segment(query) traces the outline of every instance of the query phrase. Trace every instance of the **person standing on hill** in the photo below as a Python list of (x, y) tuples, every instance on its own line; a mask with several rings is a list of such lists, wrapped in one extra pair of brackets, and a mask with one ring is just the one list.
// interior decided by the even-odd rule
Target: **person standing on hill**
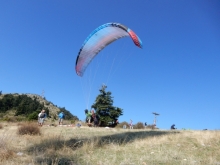
[(94, 110), (91, 110), (91, 115), (94, 122), (94, 127), (98, 127), (99, 119), (97, 115), (95, 114)]
[(130, 118), (130, 129), (133, 129), (133, 122)]
[(58, 119), (59, 125), (63, 125), (63, 121), (65, 117), (64, 113), (62, 112), (60, 112), (58, 116), (60, 118)]
[(145, 130), (147, 127), (147, 122), (145, 122)]
[(40, 116), (42, 112), (42, 110), (38, 115), (38, 124), (40, 127)]
[(44, 109), (43, 111), (42, 109), (41, 113), (39, 113), (38, 117), (39, 121), (37, 122), (39, 122), (39, 126), (43, 126), (44, 122), (44, 121), (47, 116)]
[(86, 121), (89, 125), (91, 123), (91, 119), (92, 113), (90, 112), (86, 109), (85, 111), (86, 117)]

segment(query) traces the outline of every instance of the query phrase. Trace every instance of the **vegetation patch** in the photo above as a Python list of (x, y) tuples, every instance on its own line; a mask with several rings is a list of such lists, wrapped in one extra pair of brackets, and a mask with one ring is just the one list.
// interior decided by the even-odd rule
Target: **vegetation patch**
[(129, 124), (125, 121), (123, 122), (122, 122), (118, 124), (117, 124), (116, 128), (129, 128)]
[(39, 135), (41, 134), (40, 127), (38, 125), (31, 123), (28, 123), (24, 124), (18, 127), (18, 132), (16, 132), (20, 135), (27, 135), (25, 134), (32, 135)]
[(14, 152), (11, 150), (6, 150), (0, 149), (0, 162), (4, 160), (7, 160), (13, 157), (14, 157)]
[(138, 123), (134, 125), (134, 129), (144, 129), (145, 128), (143, 123), (142, 122), (138, 122)]
[(31, 94), (2, 94), (0, 98), (0, 120), (9, 122), (28, 121), (38, 120), (38, 115), (43, 109), (46, 111), (47, 117), (53, 119), (53, 120), (57, 120), (57, 115), (60, 111), (64, 112), (66, 121), (67, 120), (78, 120), (78, 118), (70, 113), (69, 111), (64, 108), (66, 107), (60, 108), (59, 108), (52, 103), (47, 101), (46, 99), (41, 97), (42, 96)]
[(7, 136), (3, 135), (1, 136), (0, 137), (0, 162), (7, 160), (11, 158), (15, 155), (13, 151), (9, 145), (8, 138)]

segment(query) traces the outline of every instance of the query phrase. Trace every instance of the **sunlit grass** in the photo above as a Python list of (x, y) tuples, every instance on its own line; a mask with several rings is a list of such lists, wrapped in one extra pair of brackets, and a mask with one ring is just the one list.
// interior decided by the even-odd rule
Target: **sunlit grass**
[(54, 127), (44, 126), (40, 128), (41, 134), (36, 136), (30, 135), (19, 135), (15, 132), (20, 128), (18, 124), (9, 125), (0, 130), (0, 142), (1, 153), (5, 152), (4, 156), (0, 153), (0, 164), (20, 165), (27, 164), (35, 165), (40, 164), (50, 164), (54, 165), (63, 164), (86, 165), (133, 165), (165, 164), (170, 165), (174, 164), (177, 165), (182, 164), (191, 165), (200, 164), (198, 165), (220, 164), (220, 131), (181, 131), (143, 130), (145, 129), (137, 130), (112, 129), (81, 127), (82, 128), (60, 126)]
[(1, 134), (0, 139), (0, 162), (7, 160), (13, 157), (14, 155), (13, 148), (10, 144), (11, 139), (10, 138), (8, 135)]

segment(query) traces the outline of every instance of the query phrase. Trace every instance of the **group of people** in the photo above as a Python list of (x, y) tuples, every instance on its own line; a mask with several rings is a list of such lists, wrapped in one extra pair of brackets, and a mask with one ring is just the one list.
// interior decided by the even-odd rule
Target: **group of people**
[[(38, 125), (42, 127), (46, 118), (47, 118), (47, 114), (46, 114), (45, 110), (42, 110), (38, 115)], [(60, 112), (58, 116), (58, 121), (59, 125), (62, 125), (63, 123), (64, 117), (65, 119), (65, 114), (62, 112)]]
[(95, 113), (93, 109), (90, 111), (89, 112), (86, 108), (85, 113), (86, 117), (86, 121), (90, 127), (92, 124), (93, 121), (95, 127), (97, 127), (99, 124), (99, 118)]
[[(90, 127), (92, 124), (93, 121), (95, 127), (97, 127), (99, 124), (98, 116), (95, 114), (94, 110), (88, 111), (86, 108), (85, 112), (86, 116), (86, 121)], [(46, 112), (44, 111), (46, 110), (42, 110), (38, 115), (38, 125), (42, 127), (47, 116)], [(62, 112), (61, 111), (58, 115), (58, 121), (59, 125), (63, 125), (63, 121), (65, 117), (65, 114)], [(130, 129), (133, 129), (133, 122), (130, 118), (130, 125), (129, 123)], [(175, 124), (173, 124), (170, 129), (172, 129), (170, 130), (176, 129), (178, 128), (175, 128)], [(147, 122), (146, 121), (144, 125), (146, 129), (147, 126)], [(80, 125), (78, 122), (77, 127), (81, 127), (81, 123)]]

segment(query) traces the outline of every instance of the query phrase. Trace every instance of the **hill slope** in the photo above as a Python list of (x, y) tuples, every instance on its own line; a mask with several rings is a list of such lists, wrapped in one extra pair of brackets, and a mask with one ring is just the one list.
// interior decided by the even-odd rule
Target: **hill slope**
[(1, 117), (2, 119), (5, 114), (12, 116), (22, 116), (30, 120), (37, 119), (37, 116), (39, 112), (43, 109), (45, 109), (48, 115), (48, 118), (56, 119), (59, 112), (63, 111), (66, 117), (66, 119), (73, 120), (78, 120), (78, 117), (72, 115), (69, 111), (64, 108), (62, 108), (58, 107), (51, 102), (47, 100), (39, 95), (35, 94), (20, 94), (16, 93), (14, 94), (1, 94), (0, 97), (0, 119)]

